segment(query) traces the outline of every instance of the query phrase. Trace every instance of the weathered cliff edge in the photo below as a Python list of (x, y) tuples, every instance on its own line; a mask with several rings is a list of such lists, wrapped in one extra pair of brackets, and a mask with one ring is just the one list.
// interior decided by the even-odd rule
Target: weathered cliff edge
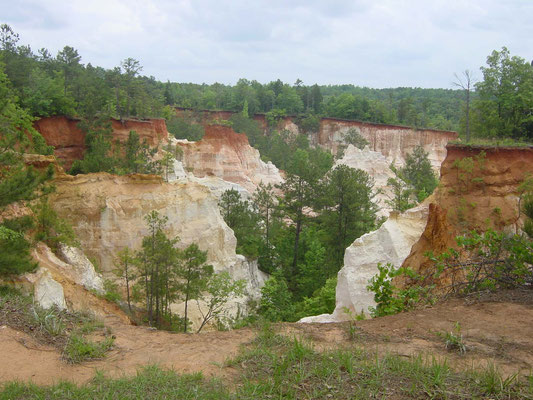
[[(140, 175), (116, 176), (105, 173), (98, 173), (77, 176), (61, 175), (55, 179), (56, 192), (51, 195), (50, 203), (59, 215), (71, 222), (85, 254), (97, 261), (104, 274), (111, 272), (116, 254), (126, 246), (134, 250), (140, 249), (142, 239), (148, 232), (144, 217), (153, 210), (158, 211), (160, 215), (168, 217), (166, 232), (168, 236), (180, 238), (179, 246), (184, 247), (194, 242), (198, 244), (200, 249), (208, 251), (208, 262), (212, 264), (216, 271), (228, 271), (233, 279), (244, 279), (247, 283), (249, 298), (257, 298), (266, 278), (265, 274), (258, 270), (257, 264), (236, 253), (236, 239), (232, 231), (226, 224), (220, 214), (216, 198), (206, 186), (190, 181), (164, 182), (161, 177), (153, 175)], [(241, 312), (246, 299), (237, 299), (241, 304)]]
[[(414, 148), (420, 145), (429, 153), (429, 158), (435, 170), (439, 169), (446, 156), (445, 146), (449, 141), (457, 139), (457, 132), (431, 129), (417, 129), (405, 126), (380, 124), (360, 121), (331, 118), (321, 118), (318, 132), (309, 132), (310, 143), (331, 150), (335, 155), (340, 144), (344, 144), (343, 135), (350, 129), (354, 129), (370, 143), (369, 148), (373, 151), (380, 152), (387, 158), (388, 162), (400, 166), (404, 164), (406, 156), (412, 152)], [(213, 121), (220, 120), (228, 120), (234, 113), (230, 111), (220, 111), (202, 110), (197, 112), (206, 126)], [(299, 129), (294, 116), (287, 116), (280, 121), (278, 129), (286, 129), (294, 133), (299, 133)], [(252, 117), (267, 131), (267, 124), (265, 114), (257, 114)], [(177, 115), (181, 115), (192, 110), (182, 108), (176, 108)]]
[[(68, 170), (75, 160), (82, 159), (86, 149), (85, 142), (85, 133), (78, 127), (79, 119), (64, 117), (66, 116), (53, 116), (40, 119), (34, 122), (34, 127), (43, 137), (48, 145), (55, 146), (54, 154), (63, 165)], [(160, 141), (168, 139), (168, 133), (164, 119), (157, 119), (141, 120), (127, 119), (122, 121), (111, 118), (112, 136), (112, 141), (117, 140), (124, 143), (127, 139), (130, 131), (135, 130), (139, 136), (141, 141), (146, 140), (150, 146), (156, 146)]]
[(378, 272), (377, 265), (389, 263), (399, 267), (409, 253), (413, 244), (417, 241), (424, 229), (428, 213), (428, 203), (424, 203), (401, 214), (393, 212), (382, 226), (375, 231), (370, 232), (357, 239), (346, 249), (344, 257), (344, 265), (337, 275), (336, 298), (336, 306), (333, 313), (303, 318), (299, 322), (305, 323), (314, 322), (319, 322), (323, 323), (345, 321), (362, 312), (368, 315), (369, 307), (375, 307), (373, 293), (367, 290), (368, 281)]
[(361, 150), (350, 144), (346, 149), (343, 157), (335, 162), (333, 169), (339, 165), (345, 165), (349, 167), (362, 170), (368, 173), (374, 180), (374, 192), (376, 195), (373, 200), (379, 207), (378, 216), (388, 216), (392, 208), (385, 202), (393, 199), (393, 193), (387, 183), (389, 178), (395, 178), (395, 173), (390, 169), (390, 164), (385, 157), (381, 153), (370, 150), (368, 146)]
[(205, 136), (198, 142), (178, 141), (178, 145), (183, 149), (183, 163), (186, 170), (192, 172), (195, 176), (200, 178), (213, 176), (218, 177), (226, 181), (238, 184), (251, 192), (255, 191), (257, 186), (261, 181), (265, 184), (279, 184), (283, 180), (277, 167), (270, 162), (266, 163), (261, 160), (259, 152), (250, 146), (246, 135), (237, 133), (230, 127), (222, 125), (207, 125), (205, 129)]
[(502, 147), (498, 148), (452, 145), (447, 145), (448, 155), (441, 169), (441, 180), (430, 205), (427, 226), (403, 264), (423, 273), (432, 268), (432, 264), (424, 254), (429, 251), (438, 254), (455, 245), (455, 236), (474, 230), (481, 232), (489, 228), (514, 231), (518, 222), (518, 215), (519, 186), (529, 175), (533, 174), (533, 147)]
[(333, 314), (306, 318), (300, 322), (331, 322), (345, 320), (350, 317), (344, 312), (344, 306), (352, 312), (367, 311), (369, 306), (374, 306), (373, 295), (366, 290), (367, 280), (377, 273), (377, 264), (390, 262), (397, 266), (409, 267), (423, 274), (434, 267), (425, 255), (428, 251), (439, 254), (456, 245), (455, 236), (474, 230), (482, 232), (489, 228), (514, 231), (518, 218), (518, 188), (527, 176), (533, 174), (533, 148), (496, 148), (456, 145), (448, 144), (447, 157), (442, 166), (440, 183), (435, 193), (420, 206), (398, 216), (392, 215), (378, 230), (367, 234), (358, 239), (346, 250), (344, 266), (339, 273), (336, 294), (336, 308)]

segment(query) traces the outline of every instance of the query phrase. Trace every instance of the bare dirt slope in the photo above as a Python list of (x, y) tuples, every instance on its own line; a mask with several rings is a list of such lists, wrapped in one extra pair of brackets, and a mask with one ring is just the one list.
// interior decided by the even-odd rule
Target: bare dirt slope
[[(382, 352), (394, 352), (406, 357), (416, 354), (448, 358), (451, 364), (459, 368), (468, 368), (494, 362), (505, 375), (520, 371), (528, 374), (533, 366), (533, 293), (528, 292), (510, 292), (500, 296), (483, 299), (454, 299), (433, 307), (393, 316), (357, 322), (351, 339), (348, 324), (282, 324), (277, 327), (282, 333), (302, 336), (309, 339), (318, 349), (355, 345)], [(222, 367), (224, 361), (238, 353), (240, 346), (250, 342), (255, 334), (253, 329), (243, 329), (226, 332), (209, 332), (197, 335), (173, 334), (125, 324), (117, 317), (107, 316), (104, 321), (116, 337), (115, 347), (104, 360), (88, 362), (78, 365), (70, 365), (61, 360), (61, 356), (55, 349), (41, 345), (28, 335), (5, 326), (0, 327), (0, 352), (2, 359), (0, 366), (0, 382), (12, 380), (30, 380), (38, 384), (49, 384), (63, 379), (84, 382), (93, 377), (95, 370), (102, 370), (111, 376), (134, 373), (142, 365), (155, 364), (181, 372), (202, 372), (207, 375), (227, 376), (232, 370)], [(436, 332), (452, 331), (456, 322), (460, 324), (465, 343), (468, 349), (465, 355), (446, 351), (443, 340)]]

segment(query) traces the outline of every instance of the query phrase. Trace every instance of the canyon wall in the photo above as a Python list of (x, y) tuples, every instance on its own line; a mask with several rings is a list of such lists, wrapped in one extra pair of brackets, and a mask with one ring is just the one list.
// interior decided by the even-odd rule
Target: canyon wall
[(140, 248), (143, 237), (147, 235), (148, 231), (144, 217), (154, 209), (169, 219), (165, 231), (169, 237), (180, 237), (179, 247), (185, 247), (193, 242), (198, 244), (201, 250), (208, 251), (208, 262), (213, 265), (216, 271), (228, 271), (234, 279), (246, 279), (250, 296), (257, 297), (266, 275), (257, 269), (257, 265), (236, 254), (236, 240), (232, 230), (227, 226), (220, 214), (216, 198), (207, 187), (193, 181), (183, 180), (168, 183), (163, 181), (161, 177), (153, 175), (137, 175), (117, 176), (104, 173), (73, 176), (62, 174), (55, 179), (56, 191), (51, 196), (50, 202), (57, 213), (71, 223), (85, 253), (96, 262), (104, 273), (110, 273), (117, 253), (126, 246), (136, 250)]
[(345, 165), (349, 167), (362, 170), (368, 173), (374, 180), (374, 190), (375, 196), (373, 200), (379, 207), (378, 216), (388, 216), (392, 208), (386, 203), (394, 198), (391, 188), (387, 185), (388, 179), (396, 177), (394, 173), (390, 168), (390, 164), (385, 157), (379, 152), (372, 151), (367, 146), (362, 150), (350, 144), (346, 149), (342, 158), (336, 161), (333, 168), (339, 165)]
[(533, 173), (533, 147), (498, 148), (452, 145), (447, 145), (448, 155), (441, 169), (441, 180), (430, 204), (428, 220), (425, 230), (415, 245), (403, 265), (423, 273), (434, 267), (424, 254), (428, 251), (439, 254), (456, 244), (455, 237), (473, 230), (484, 231), (490, 228), (515, 232), (519, 224), (518, 217), (519, 185)]
[[(394, 163), (398, 166), (402, 166), (405, 161), (405, 157), (413, 151), (415, 147), (422, 146), (429, 154), (429, 158), (435, 170), (439, 169), (446, 156), (446, 145), (449, 141), (457, 139), (457, 132), (431, 129), (419, 129), (397, 125), (390, 125), (332, 118), (321, 118), (318, 132), (312, 132), (308, 133), (312, 145), (320, 146), (329, 150), (336, 155), (339, 145), (345, 144), (342, 137), (349, 129), (354, 129), (368, 141), (370, 150), (382, 153), (390, 163)], [(216, 120), (229, 120), (234, 113), (230, 111), (221, 111), (201, 110), (193, 112), (205, 126)], [(277, 129), (286, 129), (296, 134), (299, 130), (295, 116), (287, 116), (280, 121)], [(257, 121), (266, 133), (267, 125), (265, 114), (254, 114), (253, 119)], [(178, 116), (193, 111), (179, 107), (175, 109)]]
[[(80, 120), (63, 116), (55, 116), (39, 119), (34, 122), (34, 127), (44, 138), (48, 145), (54, 146), (54, 154), (63, 165), (65, 169), (69, 169), (74, 161), (82, 159), (86, 149), (85, 142), (85, 134), (78, 126)], [(130, 131), (136, 131), (139, 135), (141, 141), (146, 140), (150, 146), (156, 146), (162, 141), (168, 139), (168, 133), (166, 127), (165, 119), (136, 120), (132, 119), (121, 120), (111, 119), (112, 137), (112, 141), (126, 142)]]
[(424, 203), (401, 214), (393, 212), (381, 227), (358, 238), (346, 249), (344, 257), (344, 264), (337, 276), (336, 297), (336, 306), (333, 314), (323, 314), (318, 316), (306, 317), (299, 321), (303, 323), (318, 322), (324, 323), (350, 320), (354, 315), (362, 313), (369, 315), (369, 307), (375, 307), (374, 294), (367, 289), (370, 279), (378, 273), (378, 264), (390, 263), (398, 268), (409, 254), (412, 246), (419, 238), (424, 229), (428, 214), (428, 204)]
[(259, 151), (249, 145), (246, 135), (237, 133), (230, 127), (222, 125), (207, 125), (205, 129), (205, 136), (199, 141), (195, 142), (181, 141), (177, 143), (183, 150), (183, 163), (186, 170), (193, 173), (193, 175), (199, 178), (214, 176), (226, 181), (238, 184), (252, 193), (260, 182), (275, 184), (282, 183), (282, 178), (278, 169), (271, 162), (265, 163), (260, 159)]

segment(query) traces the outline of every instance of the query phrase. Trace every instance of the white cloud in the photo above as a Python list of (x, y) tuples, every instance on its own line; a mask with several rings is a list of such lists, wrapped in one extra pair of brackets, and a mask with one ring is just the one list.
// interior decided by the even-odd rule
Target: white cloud
[(49, 1), (23, 0), (16, 2), (0, 0), (3, 11), (2, 22), (10, 24), (21, 37), (21, 43), (30, 44), (34, 50), (45, 47), (55, 53), (66, 44), (76, 48), (83, 57), (82, 61), (111, 68), (127, 57), (137, 58), (144, 67), (143, 72), (161, 80), (234, 83), (241, 77), (267, 82), (278, 78), (291, 83), (300, 78), (306, 83), (349, 83), (377, 87), (400, 86), (449, 87), (454, 73), (468, 68), (476, 70), (492, 50), (507, 46), (512, 53), (527, 58), (533, 58), (533, 23), (533, 0), (502, 1), (494, 0), (373, 0), (292, 0), (227, 1), (199, 0), (137, 0)]

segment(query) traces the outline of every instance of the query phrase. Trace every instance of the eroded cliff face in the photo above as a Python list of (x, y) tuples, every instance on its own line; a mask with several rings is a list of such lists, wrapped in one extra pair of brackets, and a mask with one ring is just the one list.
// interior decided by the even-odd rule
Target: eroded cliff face
[[(422, 146), (429, 155), (433, 167), (437, 172), (446, 157), (446, 144), (458, 137), (457, 132), (431, 129), (416, 129), (404, 126), (381, 124), (332, 118), (321, 118), (318, 132), (308, 133), (311, 144), (330, 150), (333, 154), (337, 154), (339, 145), (344, 144), (343, 137), (348, 130), (354, 129), (368, 141), (370, 150), (383, 154), (389, 163), (393, 163), (397, 166), (404, 165), (406, 156), (411, 153), (418, 146)], [(207, 126), (214, 121), (230, 119), (234, 112), (203, 110), (198, 112), (200, 120)], [(295, 122), (295, 117), (287, 116), (280, 120), (277, 129), (281, 130), (286, 129), (295, 134), (301, 133), (298, 126)], [(266, 132), (268, 128), (264, 113), (252, 116)], [(178, 107), (175, 112), (179, 115), (189, 111)]]
[[(69, 169), (74, 161), (82, 159), (85, 152), (85, 134), (78, 126), (80, 120), (61, 116), (54, 116), (40, 119), (34, 122), (35, 129), (40, 132), (48, 145), (54, 146), (54, 154), (63, 165), (65, 169)], [(130, 131), (136, 131), (139, 135), (141, 141), (146, 140), (150, 146), (157, 146), (160, 142), (168, 139), (168, 133), (164, 119), (136, 120), (125, 120), (123, 121), (111, 119), (112, 132), (112, 141), (126, 142)]]
[(304, 318), (299, 322), (337, 322), (351, 319), (355, 315), (362, 312), (368, 315), (370, 307), (375, 307), (374, 293), (370, 292), (367, 288), (370, 279), (378, 273), (378, 263), (384, 264), (389, 263), (399, 267), (408, 255), (412, 246), (419, 238), (424, 229), (428, 213), (428, 206), (426, 202), (401, 214), (392, 213), (384, 224), (378, 229), (368, 233), (355, 240), (345, 251), (344, 264), (337, 276), (336, 297), (336, 306), (333, 313)]
[(114, 268), (113, 264), (117, 253), (126, 246), (134, 250), (141, 248), (142, 239), (148, 232), (144, 217), (153, 210), (168, 218), (166, 232), (169, 237), (180, 237), (179, 247), (185, 247), (194, 242), (203, 250), (208, 252), (208, 262), (213, 265), (216, 271), (228, 271), (234, 279), (246, 279), (251, 297), (257, 297), (266, 276), (257, 269), (257, 265), (250, 263), (243, 257), (235, 254), (236, 240), (232, 230), (227, 226), (220, 214), (216, 198), (206, 186), (193, 181), (185, 180), (167, 183), (158, 176), (152, 175), (138, 175), (116, 176), (105, 173), (74, 176), (62, 175), (55, 178), (56, 192), (51, 195), (50, 202), (60, 216), (70, 221), (85, 253), (97, 261), (104, 273), (108, 273)]
[(533, 148), (490, 148), (447, 145), (448, 155), (441, 169), (441, 180), (430, 205), (427, 225), (422, 235), (403, 264), (423, 273), (434, 267), (424, 254), (429, 251), (439, 254), (451, 247), (455, 246), (455, 237), (472, 230), (484, 231), (490, 228), (498, 230), (507, 229), (514, 232), (518, 221), (519, 186), (527, 176), (533, 173)]
[(393, 197), (392, 191), (387, 184), (389, 178), (395, 178), (395, 173), (390, 169), (390, 164), (385, 157), (381, 153), (370, 150), (368, 146), (361, 150), (350, 144), (346, 149), (343, 157), (335, 162), (334, 168), (339, 165), (346, 165), (351, 168), (360, 169), (368, 173), (374, 180), (374, 191), (376, 195), (373, 200), (379, 206), (378, 216), (388, 216), (392, 209), (386, 202), (391, 200)]
[(200, 178), (212, 176), (218, 177), (226, 181), (239, 184), (250, 192), (254, 192), (259, 182), (275, 184), (282, 183), (282, 178), (278, 169), (271, 163), (264, 163), (260, 158), (259, 152), (249, 145), (246, 135), (234, 132), (230, 127), (221, 125), (208, 125), (205, 130), (205, 134), (201, 141), (193, 142), (179, 141), (178, 143), (183, 150), (183, 163), (186, 170), (192, 172), (195, 176)]
[(404, 165), (406, 157), (418, 146), (423, 146), (433, 167), (437, 170), (446, 157), (446, 143), (457, 138), (457, 132), (423, 129), (414, 129), (409, 127), (369, 123), (365, 122), (322, 118), (320, 125), (320, 131), (312, 136), (312, 142), (330, 150), (336, 155), (339, 144), (343, 143), (343, 136), (348, 130), (354, 129), (370, 143), (369, 147), (372, 151), (379, 152), (385, 156), (389, 163), (393, 163), (397, 166)]

